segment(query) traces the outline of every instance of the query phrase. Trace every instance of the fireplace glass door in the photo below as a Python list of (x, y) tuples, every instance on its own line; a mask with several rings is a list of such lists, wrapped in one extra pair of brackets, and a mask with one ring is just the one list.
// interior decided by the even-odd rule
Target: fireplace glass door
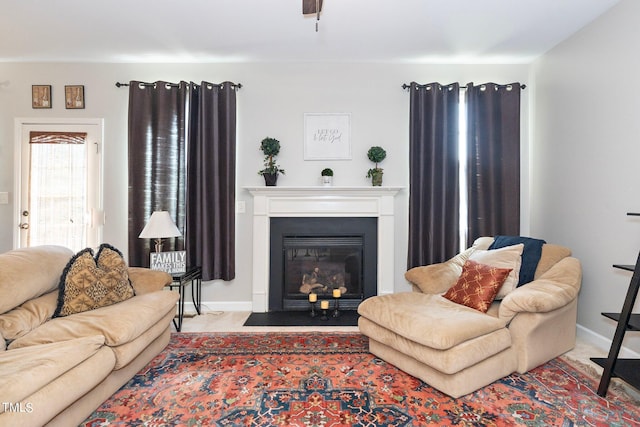
[(335, 294), (339, 295), (341, 309), (355, 310), (361, 301), (376, 294), (377, 284), (377, 219), (372, 217), (326, 218), (271, 218), (269, 307), (271, 311), (306, 310), (310, 309), (309, 298), (310, 293), (316, 294), (318, 301), (333, 299)]
[(358, 236), (321, 237), (284, 237), (283, 244), (285, 253), (284, 260), (284, 300), (302, 300), (305, 307), (310, 293), (318, 294), (318, 299), (331, 299), (334, 291), (339, 289), (341, 297), (346, 299), (353, 298), (362, 299), (363, 292), (362, 283), (363, 238)]

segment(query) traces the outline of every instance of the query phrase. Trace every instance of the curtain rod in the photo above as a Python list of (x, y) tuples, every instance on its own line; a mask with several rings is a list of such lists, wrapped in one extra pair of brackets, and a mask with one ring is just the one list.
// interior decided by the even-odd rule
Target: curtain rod
[[(401, 88), (406, 90), (410, 88), (412, 86), (409, 84), (404, 83)], [(520, 87), (520, 89), (525, 89), (526, 87), (526, 85), (525, 84), (521, 84)], [(427, 85), (419, 85), (419, 84), (416, 86), (423, 88), (429, 86)], [(461, 84), (460, 89), (463, 90), (461, 89), (466, 89), (466, 85), (462, 86)], [(504, 87), (508, 86), (510, 85), (496, 85)], [(467, 84), (471, 84), (473, 83), (469, 83)]]
[[(115, 86), (119, 88), (124, 86), (125, 87), (131, 86), (129, 85), (131, 84), (127, 83), (115, 82)], [(241, 89), (243, 84), (239, 83), (233, 83), (229, 82), (232, 86), (233, 87), (237, 89)], [(151, 87), (155, 85), (155, 83), (151, 83), (141, 82), (140, 84), (146, 87)], [(170, 87), (178, 87), (179, 85), (180, 84), (172, 83), (168, 83), (166, 84)]]

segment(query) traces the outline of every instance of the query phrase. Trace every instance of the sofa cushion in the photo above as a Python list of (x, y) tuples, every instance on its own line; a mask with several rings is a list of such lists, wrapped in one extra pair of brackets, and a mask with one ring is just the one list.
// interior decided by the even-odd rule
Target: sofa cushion
[(15, 340), (9, 345), (9, 349), (17, 348), (93, 335), (104, 335), (106, 344), (111, 347), (124, 344), (134, 340), (159, 321), (170, 311), (175, 311), (179, 296), (177, 292), (166, 290), (137, 296), (116, 304), (64, 317), (54, 318), (27, 334)]
[(170, 329), (171, 322), (175, 315), (175, 310), (166, 312), (164, 317), (159, 320), (155, 325), (153, 325), (143, 333), (133, 340), (121, 345), (109, 347), (113, 352), (116, 358), (115, 371), (126, 366), (148, 347), (153, 342), (168, 329)]
[(140, 295), (146, 293), (158, 291), (171, 284), (173, 280), (171, 275), (163, 271), (155, 270), (150, 270), (149, 268), (137, 267), (129, 267), (128, 271), (130, 282), (134, 289), (136, 295)]
[(56, 246), (38, 246), (13, 250), (0, 255), (0, 315), (20, 305), (29, 300), (56, 289), (62, 272), (73, 252), (67, 248)]
[(468, 258), (479, 263), (499, 268), (508, 268), (512, 269), (496, 296), (496, 299), (502, 299), (510, 292), (516, 288), (519, 280), (519, 272), (521, 264), (521, 257), (524, 246), (523, 244), (508, 246), (502, 248), (491, 250), (475, 250)]
[(459, 304), (450, 301), (437, 294), (426, 294), (411, 292), (402, 292), (392, 294), (376, 296), (365, 299), (358, 307), (358, 313), (362, 316), (395, 333), (415, 342), (435, 349), (446, 350), (463, 342), (495, 331), (506, 326), (506, 322), (500, 319)]
[(42, 324), (48, 320), (51, 319), (56, 308), (58, 296), (58, 291), (56, 290), (26, 302), (20, 306), (4, 314), (0, 315), (0, 331), (7, 340), (12, 340), (24, 335)]
[[(0, 353), (0, 402), (19, 402), (76, 366), (96, 353), (104, 344), (104, 336), (91, 336), (74, 340), (58, 342)], [(114, 369), (112, 364), (110, 369)], [(0, 413), (2, 409), (0, 404)]]
[(95, 258), (93, 256), (93, 251), (89, 248), (82, 250), (71, 259), (66, 267), (60, 280), (58, 304), (53, 317), (65, 316), (114, 304), (128, 299), (134, 296), (134, 292), (129, 280), (126, 264), (119, 250), (107, 244), (102, 244)]
[(443, 296), (445, 298), (454, 302), (480, 311), (486, 313), (498, 292), (508, 276), (512, 269), (508, 268), (499, 268), (482, 264), (472, 260), (469, 260), (464, 264), (462, 273), (456, 284), (449, 289)]

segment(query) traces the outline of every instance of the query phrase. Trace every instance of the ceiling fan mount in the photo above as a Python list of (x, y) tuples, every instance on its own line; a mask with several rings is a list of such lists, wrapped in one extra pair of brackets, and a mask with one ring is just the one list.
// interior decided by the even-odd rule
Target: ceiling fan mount
[(316, 32), (318, 32), (318, 22), (320, 18), (320, 14), (322, 7), (323, 0), (302, 0), (302, 11), (303, 15), (314, 14), (316, 15)]
[(311, 14), (318, 14), (321, 12), (323, 0), (302, 0), (302, 12), (304, 15)]

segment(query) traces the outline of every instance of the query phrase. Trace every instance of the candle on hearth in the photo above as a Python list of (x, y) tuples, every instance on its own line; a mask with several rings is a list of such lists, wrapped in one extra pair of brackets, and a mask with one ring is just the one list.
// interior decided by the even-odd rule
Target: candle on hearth
[(310, 303), (314, 303), (317, 302), (317, 294), (313, 293), (311, 293), (308, 295), (308, 299)]
[(320, 304), (321, 309), (326, 310), (329, 308), (329, 301), (325, 300), (322, 300)]
[(333, 294), (333, 298), (339, 298), (341, 297), (341, 293), (340, 289), (333, 289), (332, 296)]

